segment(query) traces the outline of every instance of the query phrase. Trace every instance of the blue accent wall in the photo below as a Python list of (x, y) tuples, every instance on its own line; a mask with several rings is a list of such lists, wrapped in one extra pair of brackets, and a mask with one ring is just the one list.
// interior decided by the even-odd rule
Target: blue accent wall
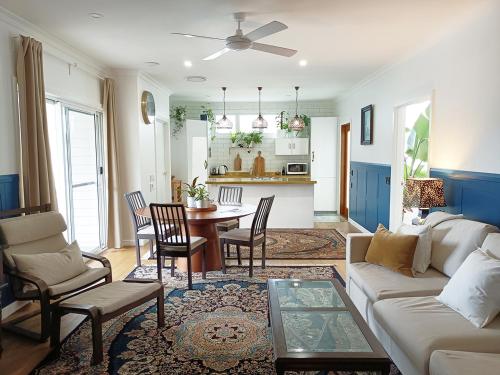
[[(19, 176), (16, 174), (9, 175), (0, 175), (0, 211), (3, 210), (15, 209), (19, 207)], [(6, 288), (2, 293), (2, 306), (5, 306), (10, 303), (14, 301), (14, 299), (9, 288)]]
[(389, 165), (358, 162), (352, 161), (350, 167), (350, 183), (349, 206), (349, 217), (373, 233), (380, 222), (387, 227), (389, 226), (390, 199), (390, 184), (391, 168)]
[(430, 175), (444, 180), (445, 197), (447, 206), (436, 210), (446, 211), (454, 214), (462, 213), (466, 218), (491, 224), (500, 227), (500, 175), (496, 174), (454, 170), (435, 169), (431, 168)]

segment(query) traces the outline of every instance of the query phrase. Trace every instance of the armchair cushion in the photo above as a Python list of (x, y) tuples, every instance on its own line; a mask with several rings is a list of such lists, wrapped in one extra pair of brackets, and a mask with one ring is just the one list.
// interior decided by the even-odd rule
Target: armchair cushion
[(89, 269), (85, 264), (82, 257), (81, 252), (76, 241), (58, 252), (54, 252), (33, 254), (11, 254), (16, 267), (19, 271), (43, 280), (49, 286), (51, 286), (73, 278), (85, 272)]
[(98, 268), (89, 268), (83, 273), (73, 278), (51, 286), (50, 285), (48, 289), (50, 297), (68, 293), (88, 285), (94, 284), (107, 276), (111, 271), (111, 269), (107, 267), (102, 267)]

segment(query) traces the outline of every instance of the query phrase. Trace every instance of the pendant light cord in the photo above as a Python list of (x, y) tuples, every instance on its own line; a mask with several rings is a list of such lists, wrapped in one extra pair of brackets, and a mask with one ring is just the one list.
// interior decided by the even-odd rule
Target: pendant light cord
[(296, 116), (298, 116), (298, 91), (299, 87), (297, 86), (295, 87), (296, 93)]
[(259, 117), (261, 117), (261, 93), (262, 87), (258, 87), (259, 93)]
[(225, 95), (226, 89), (225, 87), (221, 88), (223, 89), (223, 117), (225, 117)]

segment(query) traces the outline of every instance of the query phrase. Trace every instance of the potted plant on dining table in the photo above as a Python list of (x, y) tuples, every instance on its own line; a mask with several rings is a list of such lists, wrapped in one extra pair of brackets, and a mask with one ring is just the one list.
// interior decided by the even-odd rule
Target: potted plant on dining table
[(182, 191), (186, 193), (187, 195), (187, 207), (190, 208), (195, 208), (197, 207), (196, 203), (196, 199), (198, 192), (198, 188), (201, 186), (205, 186), (201, 184), (197, 184), (198, 177), (195, 177), (191, 183), (192, 184), (184, 183), (183, 184), (185, 187)]
[(196, 207), (199, 208), (208, 208), (210, 204), (209, 195), (209, 193), (205, 185), (201, 184), (197, 187), (197, 192), (195, 197), (196, 203)]

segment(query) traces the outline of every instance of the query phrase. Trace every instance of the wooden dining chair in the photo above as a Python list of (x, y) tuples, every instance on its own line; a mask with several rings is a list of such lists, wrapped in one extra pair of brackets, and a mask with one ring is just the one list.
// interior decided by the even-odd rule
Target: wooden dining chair
[(187, 258), (188, 274), (188, 289), (192, 289), (192, 267), (191, 256), (201, 250), (202, 252), (202, 278), (206, 280), (206, 260), (207, 239), (203, 237), (196, 237), (190, 235), (187, 217), (185, 208), (183, 204), (157, 204), (153, 203), (149, 205), (156, 239), (158, 280), (162, 281), (162, 263), (160, 258), (166, 256), (172, 258), (171, 269), (171, 276), (175, 276), (175, 258), (183, 257)]
[(144, 217), (137, 215), (136, 210), (147, 207), (141, 190), (124, 194), (126, 200), (134, 228), (136, 252), (136, 260), (137, 266), (141, 266), (140, 240), (143, 239), (148, 240), (150, 245), (150, 258), (154, 258), (153, 244), (155, 237), (154, 229), (149, 218)]
[[(226, 205), (233, 206), (237, 205), (241, 205), (243, 189), (242, 187), (230, 186), (220, 186), (218, 194), (218, 204), (222, 206)], [(230, 230), (239, 228), (240, 224), (239, 218), (227, 221), (218, 223), (217, 222), (216, 227), (219, 233), (226, 232)], [(227, 257), (230, 257), (230, 244), (226, 244), (227, 248), (226, 249), (227, 253)], [(238, 264), (241, 265), (241, 260), (242, 259), (238, 258)]]
[(220, 249), (222, 270), (225, 275), (226, 271), (224, 245), (233, 244), (237, 246), (238, 264), (241, 264), (241, 259), (240, 246), (245, 246), (250, 248), (249, 263), (249, 276), (253, 277), (253, 251), (256, 246), (262, 245), (262, 268), (265, 268), (266, 252), (266, 235), (268, 219), (275, 196), (265, 198), (261, 198), (250, 229), (240, 229), (242, 228), (233, 229), (220, 235)]

